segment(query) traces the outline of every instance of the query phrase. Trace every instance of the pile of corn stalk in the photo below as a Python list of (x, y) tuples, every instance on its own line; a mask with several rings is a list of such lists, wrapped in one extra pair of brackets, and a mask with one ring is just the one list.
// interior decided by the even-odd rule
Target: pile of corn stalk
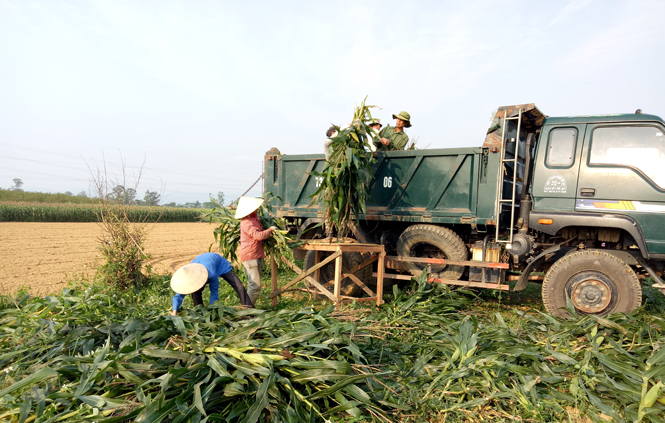
[(366, 106), (364, 99), (360, 106), (356, 106), (351, 124), (346, 128), (336, 127), (337, 135), (332, 140), (330, 156), (322, 172), (311, 171), (310, 174), (320, 178), (321, 182), (317, 190), (312, 196), (312, 204), (322, 201), (324, 209), (323, 217), (327, 236), (336, 233), (338, 237), (345, 237), (351, 230), (352, 218), (358, 220), (360, 215), (365, 213), (370, 183), (372, 178), (371, 165), (373, 159), (370, 147), (371, 135), (376, 133), (368, 126), (373, 120), (369, 109), (377, 106)]
[(603, 318), (588, 315), (562, 320), (545, 313), (514, 311), (517, 324), (507, 325), (500, 313), (480, 319), (477, 311), (455, 312), (463, 306), (447, 287), (428, 285), (424, 276), (409, 289), (395, 293), (395, 298), (376, 319), (376, 327), (393, 328), (384, 341), (371, 340), (362, 350), (372, 364), (390, 374), (384, 380), (389, 389), (385, 398), (411, 408), (409, 415), (439, 416), (442, 422), (453, 417), (461, 419), (472, 417), (491, 420), (519, 419), (537, 421), (586, 421), (581, 416), (597, 421), (638, 422), (643, 421), (662, 422), (665, 415), (665, 321), (661, 315), (650, 315), (642, 310), (629, 315), (618, 314)]
[(371, 416), (378, 421), (387, 421), (386, 411), (391, 405), (378, 396), (382, 388), (354, 340), (364, 334), (351, 322), (342, 322), (330, 317), (332, 309), (267, 312), (256, 310), (237, 311), (218, 302), (208, 309), (200, 307), (175, 318), (156, 312), (154, 305), (132, 305), (103, 294), (87, 296), (66, 289), (60, 297), (33, 298), (25, 297), (0, 311), (0, 369), (0, 421), (25, 422), (85, 421), (106, 422), (180, 422), (221, 421), (249, 423), (258, 422), (315, 422), (329, 420), (333, 415)]
[(269, 311), (256, 310), (238, 311), (221, 303), (187, 310), (177, 317), (166, 316), (169, 288), (164, 282), (164, 295), (135, 299), (143, 293), (111, 294), (65, 290), (61, 295), (42, 298), (21, 297), (14, 303), (0, 301), (0, 421), (24, 422), (89, 421), (192, 422), (215, 421), (242, 422), (287, 422), (347, 420), (419, 422), (426, 421), (585, 421), (660, 422), (665, 414), (665, 318), (639, 310), (629, 315), (578, 316), (565, 321), (537, 311), (512, 311), (483, 316), (482, 305), (471, 293), (428, 284), (425, 275), (405, 289), (393, 288), (392, 299), (379, 310), (351, 308), (344, 314), (333, 314), (331, 308)]

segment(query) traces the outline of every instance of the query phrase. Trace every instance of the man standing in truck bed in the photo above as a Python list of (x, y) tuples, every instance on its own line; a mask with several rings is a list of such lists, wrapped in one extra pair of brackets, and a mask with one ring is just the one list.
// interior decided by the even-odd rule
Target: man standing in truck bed
[(408, 135), (402, 130), (411, 127), (410, 118), (410, 114), (402, 110), (398, 115), (393, 114), (393, 117), (396, 121), (395, 128), (389, 125), (387, 126), (379, 132), (379, 137), (373, 141), (377, 151), (386, 151), (403, 150), (408, 142)]

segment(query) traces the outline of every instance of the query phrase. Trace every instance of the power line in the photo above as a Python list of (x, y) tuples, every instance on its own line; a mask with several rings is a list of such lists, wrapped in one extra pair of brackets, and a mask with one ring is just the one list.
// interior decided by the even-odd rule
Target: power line
[[(3, 167), (2, 170), (10, 170), (19, 173), (25, 174), (25, 173), (34, 175), (47, 176), (52, 180), (54, 178), (61, 180), (69, 180), (90, 182), (92, 180), (92, 176), (88, 179), (83, 179), (74, 177), (55, 174), (51, 173), (47, 173), (30, 170), (23, 168), (20, 169), (7, 167)], [(148, 185), (156, 183), (163, 184), (170, 186), (181, 186), (204, 187), (210, 189), (212, 184), (189, 183), (180, 181), (164, 180), (145, 176), (141, 176), (141, 180), (143, 183)], [(242, 181), (233, 181), (231, 182), (225, 181), (224, 186), (229, 188), (242, 189), (247, 185)], [(16, 174), (13, 175), (5, 174), (9, 177), (16, 177)]]
[[(51, 162), (43, 160), (22, 158), (0, 155), (0, 158), (11, 160), (30, 162), (37, 163), (42, 163), (48, 166), (81, 171), (84, 172), (89, 173), (92, 169), (81, 166), (71, 166), (67, 164), (60, 164), (56, 162)], [(230, 179), (224, 177), (225, 185), (241, 184), (244, 187), (245, 181), (237, 179)], [(161, 178), (157, 179), (148, 175), (142, 175), (140, 179), (155, 181), (163, 181)], [(187, 176), (201, 178), (200, 172), (196, 175), (184, 175)], [(209, 186), (209, 184), (192, 184), (199, 186)], [(187, 183), (169, 181), (170, 183), (183, 184)], [(204, 177), (205, 180), (210, 178)], [(176, 172), (168, 172), (171, 173), (178, 173)]]
[[(159, 172), (178, 173), (184, 174), (188, 176), (198, 175), (202, 172), (199, 169), (190, 171), (173, 169), (172, 168), (166, 169), (157, 168), (142, 166), (138, 166), (126, 164), (120, 164), (112, 162), (107, 162), (104, 160), (103, 164), (115, 167), (142, 170), (150, 170)], [(78, 160), (82, 160), (88, 165), (84, 157), (50, 151), (49, 150), (39, 149), (28, 147), (18, 146), (0, 142), (0, 145), (7, 145), (14, 148), (51, 155), (59, 156)], [(213, 173), (228, 174), (229, 171), (221, 170), (212, 170), (206, 169), (205, 173)], [(38, 162), (40, 160), (36, 159), (14, 158), (6, 156), (6, 158), (18, 160), (30, 161), (34, 161)], [(248, 174), (253, 173), (250, 171), (234, 171), (233, 174), (243, 173)], [(99, 159), (90, 158), (96, 165)]]
[(59, 167), (64, 168), (76, 170), (85, 170), (80, 167), (72, 166), (67, 165), (69, 164), (63, 164), (56, 162), (50, 162), (42, 160), (32, 159), (20, 158), (8, 156), (0, 155), (0, 158), (11, 160), (30, 162), (39, 163), (43, 163), (49, 166)]
[[(36, 163), (41, 163), (49, 166), (86, 172), (86, 173), (91, 171), (91, 169), (80, 165), (72, 165), (71, 163), (63, 164), (56, 162), (51, 162), (46, 160), (32, 159), (0, 155), (0, 157), (8, 160), (12, 160)], [(178, 185), (192, 186), (209, 187), (209, 183), (202, 184), (198, 183), (191, 183), (179, 181), (165, 180), (147, 175), (142, 175), (141, 179), (145, 181), (156, 183), (166, 183)], [(231, 179), (225, 178), (224, 185), (231, 187), (243, 187), (246, 183), (238, 179)], [(168, 173), (178, 173), (175, 171), (171, 171)], [(63, 178), (63, 176), (50, 175)], [(27, 171), (25, 168), (21, 171)], [(197, 175), (201, 175), (200, 171)]]
[[(17, 145), (13, 143), (0, 142), (0, 145), (40, 154), (45, 154), (51, 157), (60, 157), (76, 160), (77, 163), (0, 155), (0, 159), (11, 160), (39, 164), (51, 167), (66, 169), (90, 174), (93, 170), (86, 161), (84, 157), (45, 149)], [(246, 181), (239, 179), (231, 179), (224, 177), (223, 187), (211, 187), (210, 182), (205, 184), (166, 180), (145, 175), (140, 175), (140, 184), (144, 186), (158, 183), (163, 186), (176, 187), (196, 187), (205, 188), (207, 193), (180, 191), (172, 191), (171, 195), (177, 193), (192, 195), (209, 195), (212, 191), (243, 190), (247, 185)], [(178, 175), (190, 177), (209, 179), (210, 174), (226, 175), (230, 172), (234, 175), (255, 173), (250, 170), (235, 171), (198, 169), (194, 171), (155, 168), (142, 166), (135, 166), (104, 161), (103, 165), (114, 168), (144, 170), (159, 172), (164, 172), (170, 175)], [(41, 172), (23, 168), (19, 169), (4, 166), (1, 170), (17, 172), (19, 175), (28, 174), (35, 180), (48, 180), (75, 181), (91, 183), (92, 175), (87, 179), (66, 175)], [(200, 162), (201, 156), (189, 156)], [(22, 139), (15, 137), (0, 136), (0, 138), (9, 138)], [(98, 163), (98, 159), (90, 158), (93, 163)], [(6, 177), (17, 177), (15, 173)], [(85, 162), (85, 166), (80, 164), (81, 159)], [(215, 166), (219, 166), (218, 162)], [(206, 176), (199, 176), (205, 174)], [(255, 183), (250, 189), (254, 187)]]
[(86, 179), (75, 178), (71, 177), (64, 177), (61, 175), (56, 175), (47, 173), (32, 171), (24, 169), (17, 169), (5, 167), (4, 166), (2, 170), (11, 170), (20, 173), (25, 173), (43, 176), (47, 176), (51, 178), (55, 178), (71, 180), (90, 182)]
[[(100, 147), (104, 152), (104, 149), (114, 149), (138, 152), (145, 154), (146, 152), (150, 152), (151, 154), (178, 159), (189, 158), (200, 163), (204, 162), (209, 156), (199, 155), (177, 154), (167, 154), (162, 151), (148, 150), (139, 150), (123, 147), (106, 147), (98, 144), (94, 147)], [(26, 141), (46, 142), (50, 144), (58, 143), (61, 144), (61, 140), (56, 141), (48, 140), (48, 141), (37, 139), (0, 135), (0, 138), (21, 140)], [(219, 161), (223, 161), (233, 163), (237, 161), (237, 159), (229, 158), (229, 159), (218, 157), (217, 162), (213, 163), (210, 162), (206, 163), (210, 166), (218, 166), (220, 165)], [(91, 144), (73, 143), (71, 142), (67, 144), (76, 146), (89, 148)], [(28, 149), (31, 147), (19, 147), (14, 144), (4, 143), (0, 142), (0, 144), (14, 146), (12, 147)], [(34, 149), (33, 150), (38, 151), (41, 149)], [(77, 156), (69, 156), (73, 158)], [(64, 153), (58, 153), (62, 155)]]

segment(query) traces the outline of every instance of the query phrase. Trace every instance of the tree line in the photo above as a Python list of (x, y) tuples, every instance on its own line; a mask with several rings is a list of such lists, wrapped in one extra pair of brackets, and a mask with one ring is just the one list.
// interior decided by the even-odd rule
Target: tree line
[[(146, 190), (142, 199), (137, 197), (138, 193), (134, 188), (127, 188), (122, 185), (116, 185), (111, 191), (108, 199), (124, 205), (151, 206), (158, 206), (180, 208), (212, 208), (224, 205), (224, 193), (219, 191), (215, 198), (210, 193), (210, 201), (204, 202), (197, 201), (193, 202), (180, 203), (172, 202), (161, 204), (161, 194), (156, 191)], [(0, 188), (0, 201), (30, 202), (41, 203), (65, 203), (88, 204), (95, 203), (99, 200), (93, 196), (89, 196), (84, 190), (75, 195), (69, 191), (62, 193), (56, 193), (28, 192), (23, 190), (23, 181), (19, 178), (13, 179), (14, 185), (7, 189)]]

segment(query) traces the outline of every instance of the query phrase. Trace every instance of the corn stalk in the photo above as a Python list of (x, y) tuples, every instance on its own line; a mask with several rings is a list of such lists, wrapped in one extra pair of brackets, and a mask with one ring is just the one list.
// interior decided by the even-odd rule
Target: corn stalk
[[(218, 204), (212, 197), (211, 200), (216, 206), (212, 211), (202, 214), (202, 220), (212, 222), (219, 223), (213, 232), (221, 254), (231, 262), (238, 263), (237, 251), (240, 246), (240, 226), (241, 220), (235, 218), (235, 210), (230, 208), (226, 208)], [(283, 254), (289, 257), (292, 255), (291, 249), (300, 244), (295, 242), (288, 236), (288, 230), (285, 218), (274, 218), (270, 216), (271, 202), (280, 197), (272, 197), (262, 204), (257, 211), (260, 220), (263, 227), (267, 228), (271, 226), (275, 226), (279, 229), (273, 232), (269, 238), (264, 241), (264, 249), (267, 256), (278, 257)]]
[(331, 237), (335, 232), (338, 237), (344, 237), (351, 231), (353, 219), (358, 220), (360, 215), (366, 212), (366, 202), (369, 198), (369, 187), (371, 179), (371, 166), (373, 159), (369, 143), (374, 132), (368, 125), (373, 119), (370, 112), (370, 108), (378, 106), (367, 106), (364, 99), (360, 106), (355, 107), (352, 123), (349, 127), (345, 128), (336, 127), (338, 135), (334, 137), (331, 146), (332, 151), (324, 169), (320, 172), (313, 171), (309, 174), (321, 178), (321, 184), (313, 196), (310, 205), (322, 201), (324, 209), (323, 216), (327, 236)]

